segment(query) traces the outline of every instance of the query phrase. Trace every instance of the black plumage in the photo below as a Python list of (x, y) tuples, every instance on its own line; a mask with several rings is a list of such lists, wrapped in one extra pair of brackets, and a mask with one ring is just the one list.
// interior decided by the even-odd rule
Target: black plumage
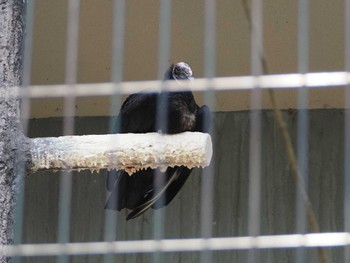
[[(197, 131), (206, 132), (209, 130), (210, 116), (209, 108), (205, 105), (200, 107), (196, 104), (192, 92), (188, 91), (178, 92), (146, 93), (139, 93), (130, 95), (124, 102), (121, 107), (119, 117), (119, 133), (144, 133), (160, 131), (164, 133), (173, 134), (188, 131)], [(167, 168), (166, 172), (162, 172), (158, 169), (148, 169), (139, 171), (129, 176), (125, 171), (112, 171), (107, 174), (107, 190), (112, 192), (107, 200), (105, 208), (119, 211), (124, 208), (133, 210), (127, 215), (127, 220), (137, 217), (150, 208), (157, 209), (169, 204), (179, 191), (189, 177), (192, 169), (181, 166), (182, 167)], [(165, 80), (181, 80), (192, 79), (192, 71), (189, 65), (183, 62), (181, 62), (169, 67), (165, 74)]]

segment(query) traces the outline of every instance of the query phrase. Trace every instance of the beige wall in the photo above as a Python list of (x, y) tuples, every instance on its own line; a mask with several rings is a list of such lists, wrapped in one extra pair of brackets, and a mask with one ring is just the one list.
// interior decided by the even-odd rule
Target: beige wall
[[(36, 0), (32, 79), (32, 84), (56, 84), (64, 82), (65, 69), (67, 1)], [(81, 0), (80, 33), (79, 42), (78, 81), (83, 83), (92, 82), (110, 82), (112, 18), (113, 0)], [(156, 78), (157, 64), (159, 1), (151, 0), (144, 1), (134, 0), (127, 0), (126, 17), (124, 80), (148, 80)], [(343, 1), (313, 0), (310, 4), (310, 71), (336, 71), (344, 69), (344, 11)], [(217, 76), (248, 75), (250, 70), (250, 39), (247, 22), (241, 1), (217, 0)], [(264, 47), (270, 73), (297, 72), (297, 1), (283, 0), (266, 0), (264, 4)], [(203, 77), (204, 1), (196, 0), (174, 0), (172, 4), (172, 41), (170, 62), (185, 61), (190, 62), (196, 77)], [(216, 111), (243, 110), (249, 108), (249, 94), (245, 92), (221, 92), (216, 94)], [(313, 108), (331, 108), (343, 106), (343, 89), (313, 91), (310, 102)], [(109, 115), (109, 98), (84, 98), (77, 101), (77, 115)], [(32, 117), (62, 116), (62, 100), (33, 100)], [(279, 91), (280, 104), (286, 108), (295, 107), (295, 91)], [(264, 106), (269, 107), (267, 98)], [(201, 96), (198, 96), (199, 103), (202, 103)]]

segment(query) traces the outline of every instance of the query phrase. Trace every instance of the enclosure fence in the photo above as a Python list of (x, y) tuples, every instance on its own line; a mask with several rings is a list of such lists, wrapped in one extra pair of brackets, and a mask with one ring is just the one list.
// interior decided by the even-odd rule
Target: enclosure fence
[[(10, 257), (19, 263), (24, 257), (49, 256), (57, 256), (58, 262), (69, 262), (69, 256), (80, 255), (105, 255), (104, 262), (113, 262), (110, 254), (154, 253), (153, 262), (162, 262), (161, 252), (181, 252), (196, 251), (201, 252), (200, 262), (214, 262), (212, 251), (237, 250), (248, 250), (247, 262), (259, 262), (259, 249), (297, 248), (295, 262), (308, 262), (304, 248), (345, 247), (344, 262), (350, 262), (350, 254), (347, 250), (350, 243), (350, 161), (350, 110), (350, 10), (350, 0), (345, 0), (345, 57), (346, 67), (344, 71), (330, 72), (309, 72), (309, 0), (298, 0), (298, 29), (297, 33), (298, 45), (298, 72), (287, 74), (269, 74), (263, 51), (263, 0), (252, 0), (250, 5), (242, 0), (246, 18), (250, 19), (251, 41), (251, 76), (216, 77), (216, 1), (204, 0), (204, 77), (186, 83), (190, 91), (204, 92), (204, 101), (211, 109), (215, 109), (215, 92), (226, 91), (235, 92), (245, 90), (251, 91), (250, 111), (249, 164), (248, 209), (247, 234), (242, 236), (222, 237), (213, 236), (213, 215), (216, 204), (214, 200), (215, 162), (203, 171), (201, 183), (200, 234), (198, 238), (164, 239), (164, 213), (160, 212), (154, 215), (152, 228), (154, 240), (117, 240), (118, 230), (115, 217), (105, 213), (104, 242), (70, 242), (70, 218), (72, 190), (72, 172), (66, 171), (61, 173), (58, 214), (57, 243), (33, 244), (23, 244), (24, 194), (20, 192), (17, 199), (15, 233), (14, 244), (0, 247), (0, 253)], [(75, 100), (82, 97), (105, 96), (111, 97), (110, 116), (115, 116), (121, 104), (121, 96), (139, 92), (178, 91), (178, 85), (175, 81), (162, 82), (164, 71), (168, 66), (171, 41), (171, 24), (172, 0), (160, 0), (158, 52), (158, 69), (157, 80), (147, 81), (123, 81), (123, 75), (125, 27), (126, 0), (114, 0), (112, 47), (113, 51), (112, 66), (112, 83), (77, 84), (79, 18), (80, 0), (68, 0), (66, 70), (66, 82), (61, 85), (31, 85), (31, 65), (35, 1), (27, 1), (26, 26), (27, 30), (24, 60), (23, 87), (14, 87), (8, 91), (0, 90), (1, 99), (11, 96), (18, 96), (21, 100), (21, 115), (24, 132), (28, 129), (31, 99), (64, 98), (64, 135), (74, 134), (74, 130)], [(344, 232), (334, 232), (312, 233), (307, 230), (309, 211), (302, 194), (308, 190), (308, 167), (309, 159), (307, 147), (309, 143), (309, 90), (314, 89), (330, 89), (344, 87), (344, 206), (343, 210)], [(292, 89), (298, 91), (297, 108), (298, 114), (295, 146), (296, 170), (299, 176), (296, 181), (296, 229), (294, 234), (272, 235), (261, 234), (261, 181), (262, 165), (261, 161), (262, 119), (262, 93), (265, 89), (271, 92), (284, 89)], [(214, 128), (211, 132), (214, 141), (217, 132)], [(279, 105), (273, 105), (274, 110), (280, 111)], [(322, 258), (320, 254), (320, 262), (327, 262)]]

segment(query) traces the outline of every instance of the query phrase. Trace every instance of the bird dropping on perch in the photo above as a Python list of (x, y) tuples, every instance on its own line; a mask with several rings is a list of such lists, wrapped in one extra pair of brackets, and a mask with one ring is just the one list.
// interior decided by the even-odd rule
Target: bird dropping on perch
[(186, 132), (178, 134), (170, 135), (155, 133), (133, 134), (134, 133), (120, 134), (98, 135), (68, 136), (40, 138), (31, 139), (32, 171), (45, 170), (60, 170), (64, 169), (73, 170), (85, 170), (98, 171), (101, 169), (110, 169), (124, 170), (130, 175), (137, 171), (148, 168), (165, 170), (168, 167), (181, 166), (185, 166), (189, 168), (198, 167), (204, 167), (209, 165), (212, 157), (212, 143), (210, 135), (206, 133), (196, 132)]

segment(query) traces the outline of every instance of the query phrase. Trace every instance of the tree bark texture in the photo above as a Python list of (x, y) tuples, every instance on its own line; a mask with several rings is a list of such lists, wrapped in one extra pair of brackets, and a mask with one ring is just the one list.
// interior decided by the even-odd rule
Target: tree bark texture
[(64, 169), (75, 170), (82, 170), (87, 169), (99, 171), (101, 169), (112, 169), (123, 170), (131, 174), (139, 170), (150, 168), (154, 169), (159, 168), (164, 170), (168, 167), (181, 166), (185, 166), (190, 168), (197, 167), (204, 167), (209, 165), (212, 155), (212, 142), (209, 134), (197, 132), (186, 132), (178, 134), (170, 135), (165, 135), (157, 133), (137, 134), (83, 135), (85, 136), (68, 136), (30, 139), (31, 171), (44, 170), (60, 170)]
[[(13, 240), (13, 236), (14, 210), (16, 191), (19, 185), (19, 181), (16, 177), (16, 168), (19, 160), (16, 156), (23, 147), (21, 146), (24, 138), (21, 128), (19, 118), (19, 99), (9, 95), (10, 91), (9, 92), (0, 98), (0, 245), (11, 244)], [(8, 90), (13, 86), (19, 86), (21, 81), (22, 69), (22, 55), (24, 39), (24, 25), (25, 1), (21, 0), (0, 0), (0, 87), (4, 88)], [(0, 263), (7, 262), (10, 259), (0, 255)]]

